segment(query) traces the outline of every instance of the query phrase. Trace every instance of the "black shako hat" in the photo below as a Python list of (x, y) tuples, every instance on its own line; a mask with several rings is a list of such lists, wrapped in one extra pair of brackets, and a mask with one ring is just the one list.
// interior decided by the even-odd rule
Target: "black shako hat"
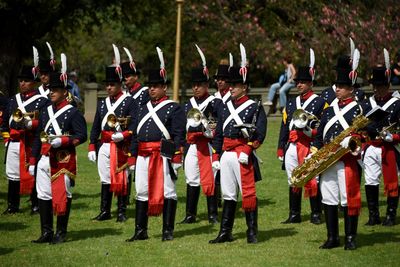
[(250, 69), (246, 68), (246, 77), (245, 81), (243, 81), (243, 77), (241, 73), (241, 68), (239, 67), (231, 67), (229, 70), (229, 77), (227, 78), (227, 82), (230, 83), (235, 83), (250, 84), (249, 74), (249, 70)]
[(298, 68), (297, 74), (295, 79), (293, 80), (296, 81), (313, 81), (310, 71), (310, 67), (308, 66), (302, 66)]
[(221, 63), (218, 67), (216, 74), (214, 75), (214, 79), (227, 79), (229, 77), (229, 73), (228, 68), (229, 70), (229, 65), (222, 64)]
[(141, 73), (139, 69), (135, 66), (135, 68), (134, 69), (131, 65), (131, 62), (124, 62), (122, 63), (121, 64), (122, 72), (123, 76), (128, 75), (140, 75)]
[(373, 85), (389, 85), (389, 81), (387, 71), (385, 67), (376, 67), (372, 69), (371, 79), (370, 77), (369, 82), (369, 83)]
[(191, 81), (192, 83), (205, 82), (209, 82), (209, 78), (207, 74), (206, 72), (205, 74), (204, 68), (193, 68), (192, 71), (191, 77)]
[(120, 79), (119, 75), (118, 74), (116, 68), (118, 67), (113, 66), (111, 67), (106, 67), (105, 72), (106, 70), (106, 76), (105, 80), (102, 81), (106, 83), (108, 82), (111, 83), (120, 83), (125, 80), (123, 79), (125, 78)]
[(161, 74), (160, 69), (151, 69), (150, 71), (149, 69), (148, 80), (144, 83), (149, 85), (152, 84), (169, 84), (170, 82), (167, 78), (165, 81), (163, 76), (161, 76)]
[(64, 89), (69, 89), (73, 88), (67, 83), (68, 82), (64, 83), (64, 78), (67, 82), (68, 80), (68, 79), (67, 75), (63, 76), (61, 73), (55, 72), (50, 72), (49, 75), (50, 80), (48, 86), (51, 89), (59, 88)]
[(54, 72), (56, 71), (55, 66), (51, 65), (51, 60), (47, 60), (41, 59), (39, 61), (39, 72), (43, 74), (43, 73), (47, 73)]
[(337, 58), (337, 62), (333, 69), (337, 70), (338, 69), (351, 69), (352, 67), (350, 56), (346, 55), (342, 55)]
[(339, 68), (335, 71), (337, 71), (337, 77), (335, 82), (333, 83), (338, 84), (343, 84), (347, 85), (352, 86), (352, 80), (350, 76), (350, 74), (352, 70), (351, 68)]
[(39, 78), (36, 78), (36, 80), (33, 73), (33, 69), (34, 67), (27, 65), (23, 65), (18, 76), (16, 77), (19, 79), (25, 79), (37, 82), (38, 80), (39, 82)]

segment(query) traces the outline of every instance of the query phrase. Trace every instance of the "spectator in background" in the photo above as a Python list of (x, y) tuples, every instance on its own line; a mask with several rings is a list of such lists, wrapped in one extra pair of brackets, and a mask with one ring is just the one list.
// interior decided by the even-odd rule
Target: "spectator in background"
[(271, 85), (268, 96), (268, 100), (262, 104), (267, 105), (272, 105), (273, 100), (276, 92), (279, 88), (279, 105), (281, 110), (286, 106), (287, 94), (291, 88), (295, 87), (294, 78), (296, 75), (296, 71), (294, 65), (293, 66), (291, 57), (286, 57), (283, 59), (283, 63), (285, 66), (285, 72), (279, 77), (279, 81), (278, 82)]
[(68, 81), (68, 85), (71, 86), (71, 90), (70, 91), (74, 99), (77, 103), (81, 103), (80, 93), (79, 92), (80, 90), (77, 84), (78, 80), (78, 75), (76, 71), (74, 70), (75, 71), (71, 71), (68, 77), (70, 78)]
[(392, 66), (392, 77), (391, 81), (392, 85), (400, 85), (400, 49), (396, 54), (396, 64), (395, 62)]

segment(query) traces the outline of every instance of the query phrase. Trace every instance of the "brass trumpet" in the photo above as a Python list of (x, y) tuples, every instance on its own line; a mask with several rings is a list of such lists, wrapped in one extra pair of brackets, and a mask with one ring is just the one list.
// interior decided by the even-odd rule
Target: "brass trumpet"
[(45, 132), (43, 130), (40, 134), (40, 139), (42, 143), (48, 143), (52, 140), (56, 138), (70, 136), (69, 134), (61, 135), (49, 135)]
[(119, 131), (123, 129), (126, 129), (130, 121), (130, 116), (124, 117), (118, 117), (114, 114), (109, 114), (107, 118), (107, 125), (111, 128), (116, 130)]
[(295, 127), (299, 129), (303, 129), (307, 127), (311, 127), (312, 122), (319, 123), (319, 120), (315, 115), (308, 112), (302, 109), (298, 109), (296, 110), (295, 110), (292, 117), (293, 121)]
[(27, 120), (39, 118), (38, 117), (39, 112), (35, 110), (35, 111), (23, 113), (21, 109), (18, 108), (13, 112), (12, 117), (13, 121), (14, 121), (18, 123), (24, 120)]
[(397, 126), (397, 122), (395, 122), (383, 128), (382, 129), (379, 133), (379, 137), (376, 138), (384, 139), (388, 133), (398, 133), (399, 130)]

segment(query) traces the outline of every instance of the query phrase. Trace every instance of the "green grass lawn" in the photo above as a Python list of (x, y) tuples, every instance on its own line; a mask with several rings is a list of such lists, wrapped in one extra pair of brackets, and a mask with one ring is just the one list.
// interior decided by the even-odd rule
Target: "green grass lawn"
[[(400, 224), (393, 227), (374, 226), (370, 227), (364, 226), (368, 215), (363, 187), (362, 191), (363, 207), (359, 222), (357, 242), (359, 248), (354, 251), (345, 251), (342, 246), (331, 250), (321, 250), (317, 248), (326, 240), (325, 224), (316, 226), (309, 222), (310, 207), (308, 201), (302, 202), (302, 216), (303, 220), (302, 224), (286, 225), (279, 223), (288, 217), (288, 191), (286, 174), (281, 170), (281, 163), (276, 159), (275, 154), (280, 122), (278, 118), (270, 118), (268, 125), (268, 137), (258, 153), (264, 162), (262, 166), (263, 180), (257, 183), (257, 193), (259, 201), (259, 244), (251, 245), (246, 243), (246, 227), (244, 214), (237, 210), (233, 232), (235, 240), (231, 243), (211, 245), (207, 242), (217, 236), (220, 225), (208, 225), (205, 196), (201, 196), (198, 209), (198, 222), (190, 225), (176, 225), (173, 242), (161, 242), (162, 217), (149, 217), (149, 240), (128, 243), (124, 240), (132, 236), (134, 229), (134, 204), (128, 207), (129, 220), (123, 224), (115, 222), (116, 198), (112, 201), (113, 219), (105, 222), (90, 221), (99, 212), (100, 196), (100, 184), (96, 166), (87, 160), (87, 144), (80, 146), (78, 151), (79, 159), (78, 175), (74, 189), (68, 236), (68, 242), (60, 245), (34, 244), (30, 242), (40, 236), (39, 215), (30, 215), (30, 207), (27, 196), (21, 199), (22, 212), (15, 215), (0, 215), (0, 266), (121, 266), (300, 266), (362, 266), (399, 266), (400, 246)], [(183, 220), (185, 211), (185, 196), (186, 188), (181, 169), (177, 187), (179, 200), (176, 221)], [(1, 177), (0, 184), (0, 209), (5, 211), (7, 203), (7, 181), (5, 177), (4, 164), (0, 168)], [(380, 201), (381, 216), (385, 214), (386, 200), (381, 192)], [(339, 224), (341, 240), (343, 245), (344, 227), (342, 215)], [(4, 149), (0, 148), (0, 154), (4, 155)]]

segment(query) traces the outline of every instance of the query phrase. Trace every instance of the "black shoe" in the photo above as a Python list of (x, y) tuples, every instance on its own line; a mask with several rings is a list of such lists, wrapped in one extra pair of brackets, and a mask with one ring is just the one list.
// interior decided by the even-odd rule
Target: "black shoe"
[(48, 243), (52, 241), (53, 239), (53, 234), (55, 233), (51, 232), (47, 232), (43, 233), (37, 240), (33, 240), (30, 242), (35, 243)]
[(3, 215), (10, 214), (14, 214), (19, 212), (20, 200), (20, 193), (19, 195), (20, 189), (20, 182), (18, 181), (8, 180), (8, 192), (7, 196), (8, 200), (8, 208), (2, 213)]
[(64, 233), (60, 231), (57, 231), (50, 243), (51, 244), (57, 244), (64, 243), (66, 240), (66, 233)]
[(100, 215), (98, 215), (94, 218), (92, 220), (102, 221), (106, 220), (110, 220), (111, 218), (111, 216), (110, 212), (104, 211), (102, 211), (98, 214)]
[(321, 216), (321, 214), (319, 213), (312, 213), (310, 218), (310, 222), (313, 224), (314, 224), (318, 225), (322, 223)]
[(38, 214), (39, 212), (39, 206), (32, 206), (31, 209), (31, 215)]
[(355, 240), (355, 236), (350, 235), (345, 237), (345, 242), (344, 249), (347, 250), (355, 250), (357, 248)]
[(217, 237), (217, 238), (214, 239), (209, 241), (210, 244), (220, 243), (231, 242), (233, 241), (233, 237), (231, 232), (220, 232)]
[(340, 246), (340, 242), (339, 237), (328, 237), (327, 241), (322, 245), (318, 248), (323, 249), (330, 249), (335, 248)]
[[(301, 189), (289, 187), (289, 218), (284, 221), (280, 223), (284, 224), (299, 223), (301, 222), (301, 201), (302, 191)], [(296, 190), (297, 192), (294, 191)]]
[(127, 242), (132, 242), (138, 240), (147, 240), (148, 238), (147, 229), (135, 229), (135, 231), (134, 235), (130, 238), (125, 241)]
[(386, 217), (382, 223), (383, 226), (394, 226), (396, 224), (395, 219), (395, 217), (390, 216), (386, 216)]
[(246, 222), (248, 228), (246, 232), (247, 238), (247, 243), (253, 243), (253, 244), (258, 242), (257, 240), (258, 222), (258, 209), (256, 205), (256, 209), (253, 211), (249, 212), (245, 212)]
[(123, 222), (127, 221), (127, 216), (125, 214), (121, 213), (119, 214), (118, 214), (116, 222)]
[(394, 226), (396, 223), (395, 219), (396, 219), (397, 208), (398, 206), (399, 197), (388, 197), (387, 200), (387, 209), (386, 216), (383, 222), (382, 223), (383, 226)]
[(19, 209), (14, 208), (10, 207), (9, 207), (1, 214), (5, 215), (10, 214), (14, 214), (19, 212)]

